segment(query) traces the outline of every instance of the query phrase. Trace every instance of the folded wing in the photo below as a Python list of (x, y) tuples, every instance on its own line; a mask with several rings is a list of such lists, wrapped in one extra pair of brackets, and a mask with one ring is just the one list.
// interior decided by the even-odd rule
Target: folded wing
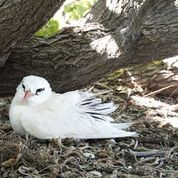
[(132, 124), (128, 123), (111, 123), (115, 120), (107, 115), (116, 110), (116, 106), (112, 103), (102, 103), (101, 99), (97, 98), (92, 94), (88, 92), (74, 91), (63, 94), (58, 94), (54, 93), (53, 96), (45, 105), (38, 108), (33, 108), (33, 111), (29, 111), (31, 114), (27, 116), (24, 115), (22, 118), (22, 124), (24, 128), (29, 134), (41, 139), (47, 139), (61, 137), (61, 138), (72, 137), (78, 139), (99, 139), (106, 138), (125, 137), (129, 137), (136, 136), (136, 132), (130, 132), (122, 130), (127, 128)]

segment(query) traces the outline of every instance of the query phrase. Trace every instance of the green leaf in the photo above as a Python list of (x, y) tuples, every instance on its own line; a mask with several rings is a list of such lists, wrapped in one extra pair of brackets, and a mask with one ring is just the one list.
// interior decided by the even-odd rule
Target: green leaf
[[(64, 8), (64, 12), (69, 18), (69, 22), (73, 20), (77, 20), (83, 17), (90, 9), (96, 2), (98, 0), (81, 0), (76, 2), (75, 2), (65, 6)], [(47, 24), (43, 26), (40, 30), (35, 33), (35, 37), (36, 36), (47, 38), (53, 36), (59, 31), (60, 27), (58, 21), (54, 20), (55, 19), (50, 19)]]
[(35, 33), (35, 36), (43, 37), (47, 38), (53, 36), (58, 32), (59, 28), (59, 24), (56, 20), (52, 19), (50, 19), (47, 24), (43, 26), (40, 30)]
[(98, 0), (82, 0), (75, 2), (65, 6), (64, 8), (64, 12), (68, 15), (70, 20), (77, 20), (83, 17), (90, 9), (96, 2)]

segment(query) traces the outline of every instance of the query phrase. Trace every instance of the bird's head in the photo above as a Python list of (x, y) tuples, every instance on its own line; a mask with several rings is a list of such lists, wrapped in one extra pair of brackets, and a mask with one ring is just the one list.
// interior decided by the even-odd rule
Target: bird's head
[(32, 75), (24, 77), (20, 84), (18, 86), (16, 90), (16, 93), (15, 98), (17, 102), (29, 105), (33, 105), (40, 104), (46, 101), (51, 95), (52, 91), (50, 85), (47, 80), (41, 77), (36, 76)]

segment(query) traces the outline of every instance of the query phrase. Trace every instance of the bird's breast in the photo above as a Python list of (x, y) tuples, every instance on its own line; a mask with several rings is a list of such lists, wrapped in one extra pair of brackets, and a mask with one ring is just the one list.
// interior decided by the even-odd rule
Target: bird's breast
[(11, 124), (12, 127), (15, 132), (20, 135), (25, 135), (26, 132), (25, 131), (22, 125), (21, 120), (21, 115), (22, 115), (24, 111), (22, 106), (16, 106), (12, 104), (10, 107), (9, 114), (9, 116)]

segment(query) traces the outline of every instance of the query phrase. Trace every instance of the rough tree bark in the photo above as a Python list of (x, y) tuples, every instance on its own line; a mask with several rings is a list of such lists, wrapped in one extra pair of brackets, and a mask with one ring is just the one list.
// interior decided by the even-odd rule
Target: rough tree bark
[(11, 52), (11, 48), (16, 46), (17, 44), (30, 37), (36, 32), (38, 28), (45, 24), (48, 20), (57, 10), (62, 4), (65, 0), (37, 0), (39, 1), (33, 0), (20, 0), (16, 1), (12, 0), (0, 0), (0, 66), (3, 66), (8, 58)]
[[(98, 0), (98, 2), (87, 16), (86, 21), (81, 27), (70, 27), (64, 29), (54, 37), (47, 39), (31, 39), (19, 45), (14, 45), (8, 60), (0, 72), (0, 96), (8, 95), (13, 93), (17, 84), (24, 75), (34, 74), (46, 77), (50, 82), (56, 91), (61, 92), (82, 87), (99, 79), (105, 75), (119, 68), (129, 66), (136, 64), (145, 63), (154, 59), (163, 59), (167, 57), (173, 56), (178, 54), (178, 17), (178, 2), (175, 0), (123, 0), (109, 1)], [(35, 14), (39, 14), (37, 10)], [(38, 21), (42, 20), (39, 17)]]

